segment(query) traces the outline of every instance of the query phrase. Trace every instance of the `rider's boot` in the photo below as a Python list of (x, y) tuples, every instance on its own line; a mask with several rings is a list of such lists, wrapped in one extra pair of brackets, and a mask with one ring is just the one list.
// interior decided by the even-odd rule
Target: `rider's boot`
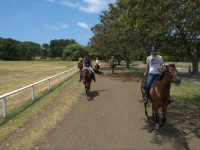
[(93, 72), (93, 79), (95, 83), (96, 81), (95, 74)]
[(148, 99), (149, 93), (146, 89), (145, 91), (145, 96), (143, 98), (143, 102), (146, 103)]

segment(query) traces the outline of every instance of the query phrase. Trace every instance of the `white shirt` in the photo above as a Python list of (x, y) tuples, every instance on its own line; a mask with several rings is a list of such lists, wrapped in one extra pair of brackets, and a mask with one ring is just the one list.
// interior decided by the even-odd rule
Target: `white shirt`
[(163, 63), (163, 60), (161, 56), (157, 55), (155, 57), (151, 55), (152, 56), (148, 56), (146, 60), (147, 64), (149, 64), (149, 73), (155, 74), (159, 74), (158, 68), (159, 69), (161, 64)]
[(99, 60), (96, 60), (96, 64), (100, 63), (99, 62)]

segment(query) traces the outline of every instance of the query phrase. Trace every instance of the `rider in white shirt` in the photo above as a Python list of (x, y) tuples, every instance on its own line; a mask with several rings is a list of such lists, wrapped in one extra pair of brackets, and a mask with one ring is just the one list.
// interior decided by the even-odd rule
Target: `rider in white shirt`
[(157, 48), (153, 46), (149, 48), (149, 50), (151, 53), (151, 55), (147, 57), (146, 62), (147, 64), (145, 69), (144, 76), (148, 75), (147, 76), (147, 79), (145, 83), (145, 88), (146, 94), (144, 98), (145, 103), (147, 99), (147, 97), (148, 97), (151, 84), (151, 83), (154, 79), (159, 77), (159, 73), (158, 69), (162, 66), (163, 62), (163, 60), (161, 56), (159, 55), (157, 55)]
[(98, 57), (96, 57), (96, 61), (95, 65), (98, 64), (100, 65)]
[[(164, 62), (161, 56), (157, 54), (157, 48), (153, 46), (152, 45), (149, 49), (149, 50), (151, 53), (151, 55), (147, 57), (146, 61), (147, 63), (144, 74), (145, 77), (147, 74), (147, 79), (145, 83), (145, 89), (146, 93), (144, 98), (143, 99), (145, 103), (149, 94), (149, 89), (150, 91), (152, 81), (156, 78), (159, 78), (160, 76), (159, 69), (163, 64)], [(173, 102), (170, 98), (169, 103)], [(169, 97), (171, 98), (171, 96)]]

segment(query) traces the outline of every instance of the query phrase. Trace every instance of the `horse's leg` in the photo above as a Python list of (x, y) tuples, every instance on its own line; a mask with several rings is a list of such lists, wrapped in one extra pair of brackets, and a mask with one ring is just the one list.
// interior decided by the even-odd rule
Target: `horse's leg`
[(162, 107), (162, 113), (163, 117), (162, 120), (162, 124), (160, 124), (160, 126), (161, 128), (164, 124), (166, 120), (167, 106), (168, 105)]
[(112, 65), (112, 73), (114, 73), (114, 67)]
[(86, 84), (88, 83), (84, 83), (85, 87), (85, 92), (87, 95), (87, 85)]
[[(148, 118), (147, 107), (148, 100), (144, 103), (145, 110), (145, 114)], [(147, 97), (147, 99), (148, 99), (148, 98)]]
[(160, 108), (155, 106), (154, 108), (155, 112), (155, 120), (156, 122), (155, 127), (158, 132), (159, 129), (159, 122), (158, 109)]
[(152, 105), (152, 118), (151, 123), (155, 123), (155, 109), (153, 103)]

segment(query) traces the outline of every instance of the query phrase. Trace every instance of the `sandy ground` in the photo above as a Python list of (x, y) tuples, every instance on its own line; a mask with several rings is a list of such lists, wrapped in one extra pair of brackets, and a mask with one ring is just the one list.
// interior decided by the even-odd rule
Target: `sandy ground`
[[(89, 101), (84, 93), (83, 84), (78, 82), (74, 79), (68, 92), (62, 91), (56, 103), (51, 104), (45, 112), (25, 126), (23, 132), (16, 133), (0, 145), (0, 149), (53, 149), (135, 149), (200, 149), (200, 111), (199, 107), (184, 102), (176, 101), (168, 107), (167, 121), (164, 127), (160, 128), (158, 136), (155, 132), (154, 125), (150, 123), (151, 115), (151, 105), (149, 105), (148, 110), (149, 117), (147, 118), (144, 113), (144, 107), (140, 100), (141, 99), (140, 86), (140, 79), (136, 77), (125, 69), (117, 68), (112, 75), (109, 66), (105, 64), (101, 69), (101, 73), (96, 75), (97, 82), (92, 82), (90, 97)], [(65, 102), (68, 95), (70, 95), (74, 101), (70, 104)], [(43, 128), (40, 129), (44, 120), (49, 117), (50, 118)], [(59, 108), (62, 115), (55, 114), (55, 107)], [(61, 118), (58, 122), (54, 121), (53, 127), (49, 127), (58, 116)], [(37, 136), (40, 132), (45, 134)], [(69, 111), (61, 111), (67, 108)], [(38, 128), (33, 132), (34, 127)], [(44, 132), (43, 130), (47, 130), (49, 132)], [(34, 133), (35, 136), (30, 136)], [(65, 107), (66, 104), (69, 107)]]

